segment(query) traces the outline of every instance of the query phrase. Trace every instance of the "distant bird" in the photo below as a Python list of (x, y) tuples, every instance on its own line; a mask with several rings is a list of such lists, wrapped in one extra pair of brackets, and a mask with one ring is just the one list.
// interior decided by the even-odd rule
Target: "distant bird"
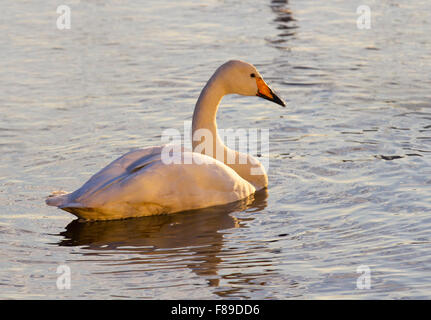
[[(193, 116), (192, 129), (193, 136), (201, 131), (209, 133), (206, 148), (197, 151), (201, 142), (193, 140), (193, 152), (182, 147), (176, 148), (164, 146), (155, 146), (127, 153), (113, 162), (90, 178), (82, 187), (71, 193), (58, 195), (58, 193), (47, 198), (46, 203), (69, 212), (84, 220), (108, 220), (171, 213), (225, 204), (246, 198), (257, 191), (267, 187), (268, 179), (263, 165), (251, 155), (232, 150), (225, 146), (217, 132), (216, 115), (219, 104), (223, 96), (229, 94), (237, 94), (247, 96), (258, 96), (284, 106), (285, 104), (269, 87), (253, 65), (239, 60), (231, 60), (220, 66), (209, 80), (203, 89), (196, 104)], [(165, 160), (168, 153), (170, 161)], [(222, 159), (218, 159), (221, 152)], [(171, 151), (166, 153), (166, 148)]]

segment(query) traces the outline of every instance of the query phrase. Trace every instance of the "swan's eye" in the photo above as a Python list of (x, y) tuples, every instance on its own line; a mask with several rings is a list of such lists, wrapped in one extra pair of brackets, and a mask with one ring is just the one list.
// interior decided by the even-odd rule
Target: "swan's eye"
[(254, 78), (255, 77), (255, 73), (251, 73), (250, 76), (250, 77)]

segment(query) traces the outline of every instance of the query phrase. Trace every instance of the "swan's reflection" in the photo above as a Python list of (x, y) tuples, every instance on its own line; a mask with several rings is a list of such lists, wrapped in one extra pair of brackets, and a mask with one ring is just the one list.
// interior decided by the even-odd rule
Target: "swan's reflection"
[[(163, 258), (165, 263), (169, 265), (169, 259), (185, 262), (181, 266), (187, 266), (197, 274), (206, 278), (210, 286), (218, 286), (217, 270), (221, 260), (220, 254), (224, 241), (222, 230), (234, 228), (242, 228), (244, 219), (239, 219), (232, 216), (233, 212), (245, 211), (251, 213), (259, 212), (266, 207), (267, 191), (263, 190), (246, 199), (227, 205), (175, 214), (102, 222), (81, 222), (77, 220), (72, 221), (60, 235), (64, 237), (59, 243), (60, 246), (81, 246), (85, 249), (99, 252), (103, 250), (120, 253), (126, 252), (140, 255), (142, 264), (149, 264), (153, 261), (158, 260), (156, 263), (160, 264), (160, 259), (145, 259), (148, 255), (170, 255)], [(134, 258), (132, 263), (139, 263), (139, 259)], [(251, 215), (246, 220), (254, 219)]]

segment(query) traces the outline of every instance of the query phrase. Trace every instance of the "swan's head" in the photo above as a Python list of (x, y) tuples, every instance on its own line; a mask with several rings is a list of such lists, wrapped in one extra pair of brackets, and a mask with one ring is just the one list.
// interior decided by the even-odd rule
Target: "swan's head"
[(275, 94), (273, 90), (269, 87), (255, 67), (251, 64), (238, 60), (231, 60), (222, 65), (215, 74), (219, 74), (222, 78), (224, 82), (226, 90), (228, 94), (238, 94), (246, 96), (257, 96), (268, 100), (278, 104), (284, 107), (285, 106), (285, 102)]

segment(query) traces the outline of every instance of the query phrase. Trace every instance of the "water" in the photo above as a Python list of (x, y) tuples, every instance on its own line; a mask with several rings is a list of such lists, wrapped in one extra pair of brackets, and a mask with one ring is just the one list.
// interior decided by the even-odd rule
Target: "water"
[[(431, 50), (430, 1), (389, 0), (360, 2), (371, 7), (371, 30), (356, 28), (358, 1), (248, 1), (148, 1), (145, 5), (137, 1), (68, 1), (72, 14), (71, 30), (56, 29), (58, 1), (20, 1), (1, 5), (0, 31), (0, 298), (60, 299), (131, 298), (161, 299), (204, 298), (302, 299), (349, 298), (423, 299), (431, 297), (431, 255), (430, 251), (431, 203)], [(105, 165), (131, 149), (159, 144), (161, 132), (167, 128), (183, 129), (183, 121), (190, 121), (196, 99), (206, 80), (219, 65), (232, 57), (254, 63), (267, 80), (289, 104), (285, 109), (253, 97), (226, 97), (217, 117), (221, 128), (270, 128), (269, 192), (258, 195), (253, 203), (242, 202), (224, 207), (167, 216), (97, 223), (76, 223), (72, 215), (45, 205), (44, 198), (55, 189), (74, 190)], [(71, 289), (57, 290), (57, 266), (65, 264), (71, 269)], [(369, 266), (371, 289), (357, 289), (358, 266)]]

